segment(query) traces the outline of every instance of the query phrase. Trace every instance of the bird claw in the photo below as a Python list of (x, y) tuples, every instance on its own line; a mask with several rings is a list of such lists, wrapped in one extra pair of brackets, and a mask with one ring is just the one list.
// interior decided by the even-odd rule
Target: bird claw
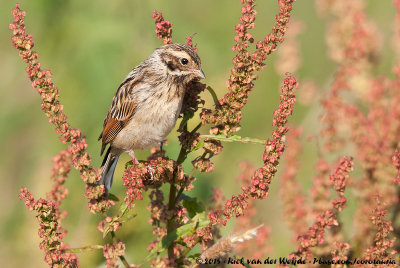
[(148, 173), (149, 173), (151, 178), (150, 179), (152, 182), (154, 179), (154, 175), (156, 171), (151, 167), (149, 166), (147, 166)]

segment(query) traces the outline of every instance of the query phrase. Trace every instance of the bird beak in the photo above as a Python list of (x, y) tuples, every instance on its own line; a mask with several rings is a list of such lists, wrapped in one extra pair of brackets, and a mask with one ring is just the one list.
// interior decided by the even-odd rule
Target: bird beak
[(198, 70), (197, 70), (195, 74), (196, 74), (199, 79), (205, 79), (206, 78), (204, 73), (202, 69)]

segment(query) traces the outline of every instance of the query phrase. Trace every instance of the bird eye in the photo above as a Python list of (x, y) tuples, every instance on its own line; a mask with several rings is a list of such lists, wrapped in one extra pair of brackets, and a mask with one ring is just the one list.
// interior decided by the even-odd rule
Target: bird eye
[(188, 63), (188, 59), (184, 58), (183, 59), (182, 57), (181, 62), (183, 65), (187, 65)]

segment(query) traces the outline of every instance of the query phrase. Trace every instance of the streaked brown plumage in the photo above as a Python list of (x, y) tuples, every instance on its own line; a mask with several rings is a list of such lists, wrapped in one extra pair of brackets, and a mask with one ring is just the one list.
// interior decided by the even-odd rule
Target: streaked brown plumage
[(186, 85), (193, 80), (205, 78), (201, 66), (201, 61), (197, 54), (191, 47), (181, 44), (169, 44), (155, 50), (151, 56), (132, 70), (118, 88), (103, 124), (103, 130), (98, 138), (102, 140), (101, 155), (107, 146), (110, 145), (107, 151), (102, 164), (102, 178), (100, 183), (104, 184), (108, 192), (111, 186), (114, 170), (119, 157), (122, 152), (128, 152), (135, 162), (134, 149), (142, 149), (159, 144), (170, 132), (174, 126), (179, 115)]

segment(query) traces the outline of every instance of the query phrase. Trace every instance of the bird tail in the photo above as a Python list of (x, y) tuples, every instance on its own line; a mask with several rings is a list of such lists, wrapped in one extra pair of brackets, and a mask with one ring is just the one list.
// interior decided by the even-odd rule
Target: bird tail
[(114, 172), (120, 155), (116, 156), (115, 156), (110, 153), (111, 148), (110, 146), (106, 153), (101, 166), (102, 170), (102, 177), (99, 183), (105, 185), (106, 191), (107, 194), (112, 185)]

